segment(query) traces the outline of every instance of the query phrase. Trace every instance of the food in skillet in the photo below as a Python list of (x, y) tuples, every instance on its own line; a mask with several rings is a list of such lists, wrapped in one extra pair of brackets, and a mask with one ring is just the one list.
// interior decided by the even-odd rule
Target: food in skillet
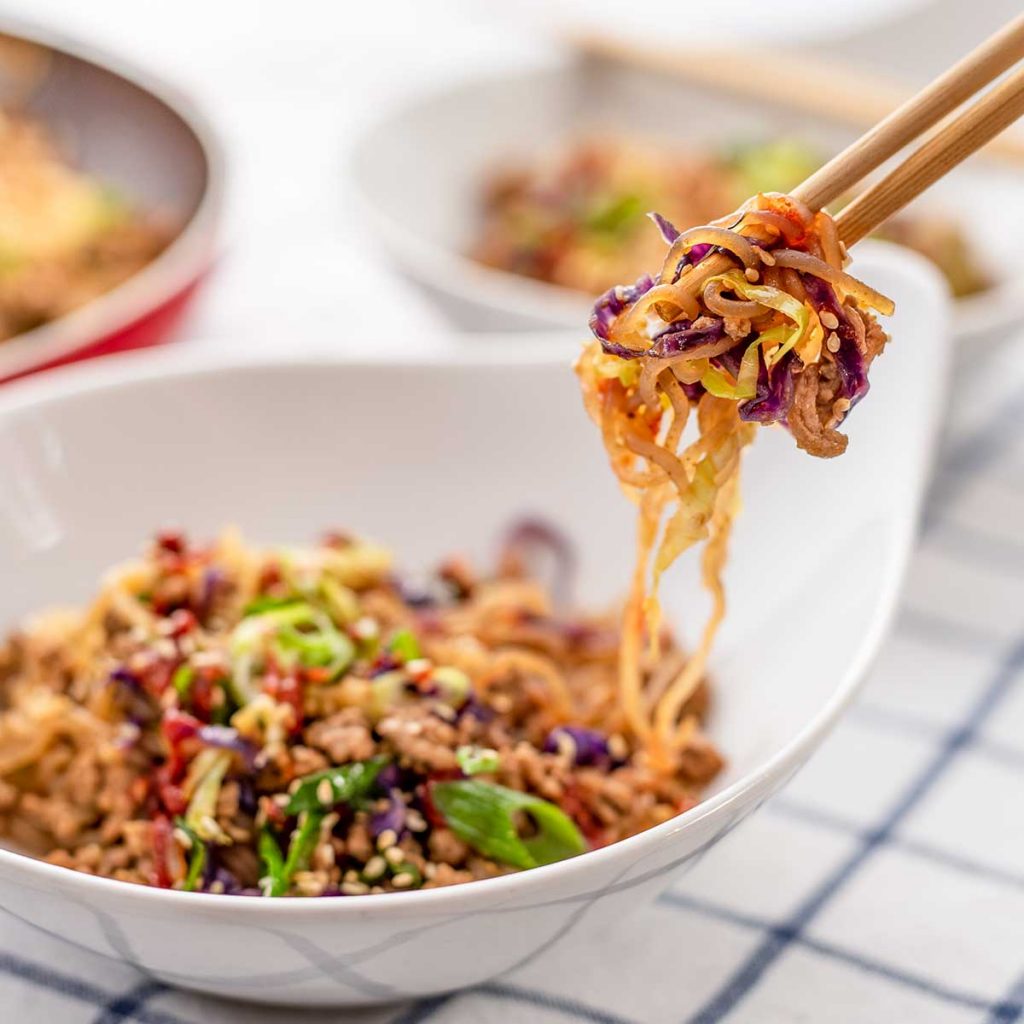
[(43, 126), (19, 113), (0, 111), (0, 342), (55, 319), (116, 286), (154, 259), (166, 246), (170, 238), (169, 227), (154, 216), (143, 213), (101, 183), (69, 165)]
[[(45, 613), (13, 634), (0, 649), (0, 831), (18, 847), (70, 868), (132, 882), (201, 892), (273, 896), (359, 895), (449, 885), (550, 863), (648, 829), (692, 806), (723, 763), (700, 727), (709, 700), (705, 684), (697, 686), (683, 709), (690, 729), (671, 770), (654, 769), (618, 707), (618, 616), (568, 613), (551, 600), (571, 571), (564, 541), (535, 522), (511, 531), (496, 572), (483, 577), (456, 559), (422, 580), (396, 575), (386, 549), (338, 534), (306, 548), (253, 549), (230, 530), (211, 546), (193, 546), (180, 533), (162, 533), (141, 559), (111, 571), (89, 608)], [(639, 659), (640, 685), (657, 694), (679, 672), (686, 656), (663, 631), (657, 660)], [(530, 574), (547, 564), (556, 568), (550, 588)]]
[[(502, 170), (487, 182), (479, 233), (472, 250), (474, 258), (490, 266), (591, 294), (600, 292), (660, 262), (658, 238), (648, 230), (647, 211), (656, 209), (674, 224), (703, 224), (722, 216), (752, 194), (792, 188), (822, 163), (821, 154), (795, 139), (782, 138), (760, 143), (682, 152), (648, 143), (606, 138), (583, 141), (528, 165)], [(931, 209), (898, 215), (878, 235), (915, 249), (933, 261), (945, 275), (955, 296), (966, 296), (983, 290), (991, 284), (972, 252), (961, 227), (941, 213)]]
[[(620, 667), (621, 705), (630, 731), (647, 747), (649, 763), (670, 772), (696, 726), (685, 710), (701, 681), (714, 637), (725, 611), (723, 574), (732, 525), (738, 511), (740, 460), (760, 424), (786, 426), (800, 448), (818, 457), (832, 457), (844, 452), (848, 439), (838, 429), (868, 390), (868, 369), (888, 340), (873, 313), (891, 314), (893, 302), (845, 271), (847, 256), (831, 217), (782, 194), (760, 194), (715, 223), (681, 232), (659, 214), (652, 215), (667, 250), (657, 277), (644, 275), (631, 285), (614, 287), (598, 299), (591, 318), (593, 336), (576, 364), (587, 409), (599, 427), (615, 474), (639, 509), (637, 566), (624, 618)], [(702, 543), (702, 577), (712, 599), (712, 611), (696, 653), (652, 703), (644, 683), (642, 665), (657, 656), (660, 634), (656, 594), (660, 577), (685, 550)], [(687, 432), (691, 411), (697, 424)]]

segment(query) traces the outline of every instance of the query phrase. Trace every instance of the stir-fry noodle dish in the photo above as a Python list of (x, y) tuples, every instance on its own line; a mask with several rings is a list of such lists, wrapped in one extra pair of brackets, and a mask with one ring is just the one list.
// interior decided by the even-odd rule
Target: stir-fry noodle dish
[[(229, 530), (212, 546), (192, 545), (179, 533), (162, 533), (141, 559), (111, 571), (89, 608), (50, 612), (23, 626), (0, 650), (0, 828), (16, 846), (62, 865), (127, 881), (202, 892), (274, 896), (355, 895), (448, 885), (550, 863), (648, 829), (692, 806), (722, 765), (718, 753), (696, 726), (669, 772), (654, 767), (618, 707), (618, 620), (614, 614), (574, 614), (554, 602), (571, 569), (565, 542), (539, 523), (525, 523), (511, 532), (495, 572), (482, 576), (455, 559), (421, 580), (397, 575), (387, 549), (338, 534), (307, 548), (256, 550)], [(638, 668), (646, 686), (663, 689), (686, 660), (669, 635), (663, 633), (658, 660), (642, 658)], [(704, 719), (709, 694), (698, 685), (684, 708), (693, 723)], [(552, 561), (557, 571), (551, 587), (530, 574)]]

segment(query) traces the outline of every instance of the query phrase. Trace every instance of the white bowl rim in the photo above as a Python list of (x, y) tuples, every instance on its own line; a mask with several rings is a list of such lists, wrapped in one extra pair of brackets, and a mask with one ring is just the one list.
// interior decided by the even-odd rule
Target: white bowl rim
[[(923, 498), (923, 479), (919, 480), (913, 508), (901, 526), (897, 555), (887, 566), (879, 602), (857, 653), (831, 695), (800, 730), (766, 761), (692, 808), (651, 829), (571, 859), (515, 873), (436, 889), (359, 896), (270, 899), (163, 889), (81, 873), (8, 850), (0, 849), (0, 865), (35, 876), (41, 884), (58, 879), (65, 885), (81, 885), (85, 891), (137, 899), (169, 911), (177, 904), (182, 910), (257, 914), (280, 913), (290, 917), (322, 914), (397, 915), (449, 905), (452, 912), (525, 892), (558, 874), (568, 877), (579, 863), (622, 858), (629, 851), (652, 847), (678, 831), (721, 811), (789, 767), (797, 767), (853, 699), (880, 646), (899, 599), (901, 581), (912, 550), (918, 509)], [(226, 350), (188, 352), (128, 352), (81, 365), (69, 366), (5, 386), (0, 395), (0, 417), (39, 404), (161, 380), (228, 375), (236, 371), (306, 369), (333, 370), (378, 368), (379, 359), (350, 359), (313, 352), (306, 356), (262, 353), (255, 357)], [(410, 357), (403, 365), (414, 369), (446, 366), (499, 368), (510, 363), (549, 365), (564, 361), (565, 353), (532, 344), (523, 345), (524, 335), (512, 333), (497, 342), (492, 334), (480, 339), (480, 345)], [(918, 292), (948, 310), (948, 297), (938, 273), (927, 260), (893, 245), (871, 244), (872, 261), (914, 279)], [(913, 471), (923, 478), (937, 442), (942, 387), (931, 396), (923, 457)], [(948, 336), (938, 357), (949, 362)]]
[[(389, 120), (441, 102), (453, 100), (477, 85), (564, 76), (575, 67), (571, 57), (545, 54), (524, 67), (484, 69), (467, 78), (384, 105), (376, 117), (366, 123), (349, 147), (349, 165), (353, 196), (360, 214), (395, 261), (418, 279), (455, 299), (483, 305), (508, 316), (525, 316), (556, 329), (566, 324), (588, 306), (588, 293), (480, 263), (466, 253), (409, 232), (407, 227), (379, 205), (365, 187), (360, 165), (363, 153)], [(1024, 275), (1003, 278), (982, 292), (951, 300), (952, 330), (955, 337), (973, 338), (1000, 329), (1011, 329), (1024, 319)]]
[(130, 325), (184, 290), (204, 272), (215, 256), (215, 238), (224, 207), (227, 160), (219, 135), (201, 107), (172, 84), (145, 69), (92, 44), (5, 13), (0, 18), (0, 32), (63, 53), (117, 76), (159, 101), (182, 121), (198, 142), (206, 167), (207, 181), (194, 212), (157, 257), (120, 284), (50, 322), (0, 342), (0, 379), (20, 374), (61, 359)]

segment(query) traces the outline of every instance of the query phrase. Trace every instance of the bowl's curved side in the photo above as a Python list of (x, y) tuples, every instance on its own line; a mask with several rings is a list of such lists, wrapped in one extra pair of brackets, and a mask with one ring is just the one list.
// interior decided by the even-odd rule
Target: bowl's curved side
[(216, 134), (198, 107), (165, 83), (114, 58), (45, 30), (14, 23), (5, 18), (0, 24), (0, 32), (45, 47), (49, 56), (46, 73), (25, 101), (25, 109), (48, 125), (71, 151), (76, 164), (119, 187), (144, 206), (167, 211), (181, 224), (166, 250), (130, 278), (70, 313), (0, 344), (0, 382), (82, 358), (162, 342), (212, 265), (223, 205), (225, 158)]

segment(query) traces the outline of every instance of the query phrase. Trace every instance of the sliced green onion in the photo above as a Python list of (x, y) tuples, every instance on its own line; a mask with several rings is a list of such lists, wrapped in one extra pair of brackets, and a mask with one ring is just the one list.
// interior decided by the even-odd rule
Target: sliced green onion
[(293, 595), (285, 597), (261, 596), (254, 599), (245, 606), (242, 613), (243, 617), (248, 617), (256, 615), (262, 615), (267, 612), (281, 609), (304, 603), (298, 598)]
[(179, 697), (183, 699), (187, 696), (195, 677), (195, 670), (188, 663), (182, 663), (175, 671), (171, 680), (171, 685), (177, 693)]
[(190, 841), (188, 870), (183, 883), (183, 891), (194, 892), (200, 880), (205, 866), (207, 855), (207, 850), (204, 842), (182, 817), (177, 817), (174, 824), (187, 835)]
[(283, 870), (284, 878), (289, 885), (295, 873), (308, 867), (309, 861), (318, 843), (320, 828), (326, 814), (321, 811), (303, 812), (300, 817), (298, 827), (292, 836)]
[(245, 617), (234, 629), (230, 641), (230, 652), (232, 661), (231, 694), (239, 705), (245, 705), (256, 697), (258, 690), (253, 681), (253, 672), (268, 650), (273, 650), (282, 661), (299, 663), (306, 667), (330, 668), (331, 677), (335, 678), (350, 665), (356, 656), (355, 645), (349, 637), (339, 631), (327, 614), (304, 601), (292, 601)]
[(216, 822), (216, 809), (222, 783), (232, 759), (231, 752), (211, 749), (206, 749), (197, 754), (196, 761), (200, 774), (184, 817), (186, 825), (204, 841), (225, 842), (227, 838)]
[(325, 576), (321, 581), (321, 589), (326, 606), (334, 621), (341, 625), (348, 625), (356, 621), (360, 614), (360, 607), (358, 597), (353, 590), (341, 584), (329, 576)]
[[(540, 798), (479, 780), (460, 780), (434, 783), (431, 789), (432, 802), (457, 836), (484, 856), (523, 869), (559, 861), (587, 851), (587, 844), (573, 821), (558, 807)], [(520, 835), (517, 818), (527, 817), (534, 830), (530, 835)]]
[(438, 688), (438, 696), (442, 702), (454, 708), (460, 708), (470, 696), (471, 684), (469, 676), (463, 670), (450, 666), (439, 666), (432, 671), (430, 679)]
[(265, 825), (259, 837), (259, 853), (263, 863), (264, 873), (260, 880), (260, 886), (265, 896), (283, 896), (289, 885), (289, 879), (285, 872), (285, 862), (278, 843), (276, 839)]
[(403, 663), (422, 658), (421, 648), (418, 639), (409, 629), (404, 628), (397, 631), (392, 637), (388, 645), (389, 652), (401, 659)]
[(291, 816), (304, 811), (325, 811), (340, 803), (349, 803), (365, 795), (373, 785), (378, 775), (387, 762), (385, 758), (380, 757), (365, 761), (359, 761), (318, 772), (303, 778), (291, 796), (285, 812)]
[(346, 668), (355, 659), (355, 646), (348, 636), (337, 631), (332, 624), (330, 628), (313, 632), (304, 632), (291, 627), (285, 627), (277, 634), (275, 645), (279, 652), (294, 653), (303, 667), (318, 667), (331, 668), (333, 677)]
[(472, 775), (496, 772), (500, 766), (500, 758), (496, 749), (465, 745), (457, 748), (455, 757), (460, 768), (465, 775)]

